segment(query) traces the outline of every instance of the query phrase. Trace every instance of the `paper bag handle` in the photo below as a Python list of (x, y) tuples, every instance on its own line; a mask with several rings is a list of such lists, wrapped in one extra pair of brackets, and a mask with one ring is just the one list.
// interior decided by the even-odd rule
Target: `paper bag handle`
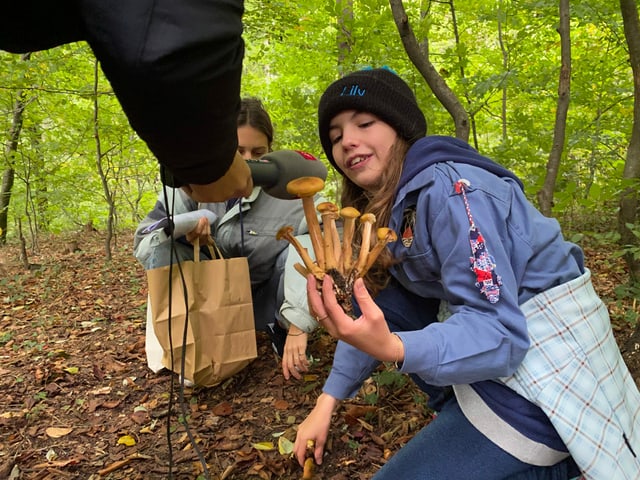
[[(223, 258), (222, 254), (213, 237), (209, 235), (207, 245), (212, 259), (219, 259)], [(194, 248), (194, 262), (199, 264), (200, 260), (200, 238), (198, 235), (195, 239), (193, 244)]]

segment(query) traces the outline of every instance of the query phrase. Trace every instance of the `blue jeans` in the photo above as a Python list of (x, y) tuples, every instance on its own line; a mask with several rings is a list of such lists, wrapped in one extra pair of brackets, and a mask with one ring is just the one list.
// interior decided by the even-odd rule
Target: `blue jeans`
[(580, 475), (574, 461), (569, 458), (551, 467), (537, 467), (522, 462), (504, 451), (491, 442), (469, 423), (463, 413), (453, 395), (444, 405), (437, 417), (402, 448), (374, 475), (373, 480), (537, 480), (567, 480)]

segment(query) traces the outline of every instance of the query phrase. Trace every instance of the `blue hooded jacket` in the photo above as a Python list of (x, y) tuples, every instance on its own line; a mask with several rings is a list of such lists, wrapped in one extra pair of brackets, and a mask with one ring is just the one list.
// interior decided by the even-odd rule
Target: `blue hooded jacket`
[[(518, 306), (538, 293), (576, 278), (584, 272), (583, 256), (579, 247), (564, 240), (557, 220), (545, 217), (526, 199), (519, 180), (507, 171), (481, 156), (464, 143), (448, 137), (430, 136), (417, 141), (408, 152), (389, 226), (400, 234), (404, 241), (392, 243), (391, 252), (402, 261), (393, 267), (392, 273), (404, 287), (422, 296), (439, 298), (448, 302), (451, 317), (445, 322), (430, 325), (423, 329), (401, 335), (406, 350), (403, 370), (417, 373), (428, 383), (439, 385), (475, 382), (513, 374), (529, 347), (526, 320)], [(480, 292), (471, 264), (470, 226), (472, 222), (481, 234), (500, 281), (498, 302), (492, 303)], [(469, 185), (466, 191), (469, 212), (462, 196), (456, 192), (455, 183), (464, 178)]]
[[(543, 216), (525, 197), (521, 181), (514, 174), (480, 154), (467, 144), (451, 137), (428, 136), (415, 143), (407, 153), (393, 208), (389, 227), (399, 233), (402, 240), (391, 245), (392, 254), (401, 260), (391, 270), (400, 285), (420, 297), (446, 300), (450, 316), (445, 322), (433, 322), (432, 316), (418, 314), (417, 320), (423, 327), (398, 331), (406, 350), (401, 372), (417, 375), (427, 385), (443, 386), (470, 384), (490, 407), (506, 421), (530, 438), (560, 450), (565, 448), (542, 410), (493, 379), (511, 375), (521, 363), (529, 347), (526, 318), (518, 306), (537, 294), (578, 277), (584, 272), (583, 254), (579, 247), (564, 240), (557, 221)], [(481, 291), (477, 276), (471, 268), (474, 257), (472, 231), (479, 232), (496, 281), (497, 297), (492, 301)], [(330, 376), (326, 393), (341, 395), (354, 388), (350, 379), (344, 378), (338, 381)], [(463, 196), (456, 185), (463, 178), (466, 185)], [(338, 348), (334, 362), (339, 368), (343, 362)]]
[[(450, 137), (430, 136), (417, 141), (407, 153), (389, 227), (401, 233), (404, 241), (393, 244), (392, 253), (403, 260), (393, 268), (393, 274), (405, 288), (447, 301), (451, 316), (444, 322), (431, 324), (420, 330), (399, 333), (405, 347), (405, 359), (401, 371), (418, 374), (428, 384), (441, 385), (470, 384), (489, 406), (505, 420), (527, 436), (560, 450), (564, 447), (542, 410), (492, 379), (511, 375), (522, 361), (530, 345), (526, 320), (519, 306), (537, 294), (578, 277), (584, 272), (583, 253), (577, 246), (565, 241), (557, 221), (543, 216), (525, 197), (521, 182), (510, 172), (472, 149), (468, 144)], [(470, 231), (472, 224), (481, 234), (499, 284), (497, 301), (493, 302), (481, 291), (471, 267), (473, 255)], [(467, 182), (466, 198), (454, 187), (461, 178)]]

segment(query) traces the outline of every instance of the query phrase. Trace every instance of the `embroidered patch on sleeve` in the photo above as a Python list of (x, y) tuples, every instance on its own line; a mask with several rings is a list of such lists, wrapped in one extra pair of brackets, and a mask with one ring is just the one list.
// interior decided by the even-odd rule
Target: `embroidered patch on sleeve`
[(401, 226), (401, 239), (404, 246), (408, 248), (412, 245), (414, 238), (414, 232), (416, 217), (416, 210), (415, 206), (411, 206), (413, 207), (406, 208), (403, 213), (403, 218)]
[(455, 189), (456, 193), (462, 195), (468, 219), (470, 224), (469, 233), (469, 238), (472, 255), (470, 258), (471, 267), (471, 271), (475, 274), (476, 280), (475, 284), (490, 303), (498, 303), (500, 295), (500, 287), (502, 283), (501, 277), (495, 271), (496, 267), (495, 260), (488, 250), (485, 243), (484, 237), (475, 224), (471, 212), (465, 190), (470, 186), (470, 182), (465, 179), (461, 179), (455, 183)]

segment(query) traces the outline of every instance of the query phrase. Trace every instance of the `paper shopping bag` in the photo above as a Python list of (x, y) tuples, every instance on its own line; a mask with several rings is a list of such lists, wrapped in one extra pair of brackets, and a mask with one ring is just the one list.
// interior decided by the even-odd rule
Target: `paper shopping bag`
[[(213, 260), (199, 260), (199, 244), (194, 247), (194, 259), (147, 271), (150, 304), (154, 331), (163, 349), (162, 365), (200, 386), (214, 386), (241, 370), (257, 357), (257, 350), (248, 262), (245, 257), (224, 259), (219, 255)], [(184, 353), (184, 371), (181, 364)]]

